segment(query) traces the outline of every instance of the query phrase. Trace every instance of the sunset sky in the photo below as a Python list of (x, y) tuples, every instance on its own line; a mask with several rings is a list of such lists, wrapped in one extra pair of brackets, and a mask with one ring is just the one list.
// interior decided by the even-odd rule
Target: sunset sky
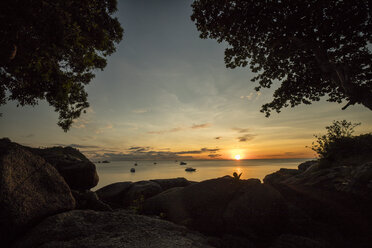
[(314, 153), (308, 147), (314, 139), (313, 134), (325, 133), (324, 127), (331, 124), (333, 120), (345, 120), (363, 123), (357, 129), (357, 133), (372, 132), (372, 112), (363, 106), (351, 106), (345, 111), (340, 110), (343, 105), (322, 101), (311, 105), (285, 109), (279, 114), (273, 113), (269, 119), (259, 112), (261, 105), (272, 100), (273, 89), (267, 89), (258, 93), (254, 91), (254, 84), (249, 81), (255, 75), (247, 68), (227, 69), (224, 64), (224, 49), (227, 44), (219, 44), (214, 40), (201, 40), (194, 24), (190, 19), (191, 12), (190, 1), (158, 0), (160, 1), (127, 0), (119, 2), (118, 17), (125, 31), (123, 39), (117, 48), (117, 52), (108, 59), (108, 64), (104, 71), (96, 71), (96, 77), (87, 88), (91, 106), (86, 113), (74, 123), (70, 131), (65, 133), (56, 124), (59, 116), (44, 101), (35, 107), (16, 108), (16, 103), (12, 102), (0, 107), (0, 112), (4, 114), (0, 119), (0, 137), (9, 137), (12, 141), (35, 147), (42, 146), (70, 145), (76, 147), (93, 160), (188, 159), (232, 159), (238, 154), (244, 159), (281, 158), (314, 158)]

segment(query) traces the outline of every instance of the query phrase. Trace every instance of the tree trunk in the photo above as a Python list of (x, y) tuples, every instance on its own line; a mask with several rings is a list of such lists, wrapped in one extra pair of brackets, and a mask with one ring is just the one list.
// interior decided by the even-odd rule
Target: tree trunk
[(341, 109), (346, 109), (347, 107), (356, 103), (361, 104), (368, 108), (372, 111), (372, 92), (369, 88), (355, 85), (351, 81), (349, 75), (347, 66), (342, 66), (331, 63), (327, 55), (327, 52), (322, 49), (318, 47), (312, 49), (314, 53), (316, 59), (323, 74), (330, 78), (335, 84), (343, 89), (345, 94), (349, 99), (348, 104)]

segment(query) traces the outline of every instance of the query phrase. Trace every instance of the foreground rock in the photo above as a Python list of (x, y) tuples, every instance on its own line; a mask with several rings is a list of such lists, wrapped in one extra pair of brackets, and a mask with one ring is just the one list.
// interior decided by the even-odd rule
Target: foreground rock
[(96, 193), (99, 199), (108, 204), (112, 207), (115, 208), (119, 208), (123, 206), (123, 200), (127, 192), (132, 185), (132, 182), (117, 182), (119, 183), (114, 183), (101, 188), (96, 191)]
[(178, 187), (185, 187), (191, 184), (191, 182), (186, 179), (182, 177), (178, 177), (180, 178), (165, 179), (161, 179), (149, 180), (156, 183), (160, 185), (163, 191), (167, 190), (171, 188)]
[(95, 164), (90, 161), (81, 153), (78, 150), (71, 147), (54, 147), (52, 148), (41, 149), (33, 148), (29, 148), (32, 152), (41, 156), (48, 162), (55, 167), (58, 171), (63, 177), (71, 189), (80, 190), (85, 190), (90, 189), (94, 187), (98, 184), (99, 178), (96, 169)]
[(76, 204), (76, 209), (87, 209), (99, 211), (112, 211), (112, 209), (109, 205), (105, 203), (100, 200), (99, 199), (96, 193), (89, 190), (80, 191), (74, 190), (72, 190), (73, 197), (75, 198)]
[(177, 187), (183, 187), (187, 186), (192, 183), (184, 178), (174, 178), (172, 179), (158, 179), (146, 181), (141, 181), (133, 183), (131, 182), (120, 182), (111, 184), (97, 190), (96, 192), (100, 200), (108, 204), (114, 208), (126, 208), (133, 205), (137, 206), (146, 199), (158, 194), (166, 190)]
[(77, 247), (88, 248), (92, 247), (99, 248), (127, 248), (157, 247), (168, 248), (178, 247), (183, 248), (190, 247), (210, 247), (207, 242), (206, 238), (200, 234), (190, 231), (183, 227), (165, 221), (144, 216), (129, 214), (123, 211), (111, 212), (96, 212), (88, 210), (76, 210), (49, 217), (29, 232), (12, 247), (19, 248), (41, 247), (45, 248), (60, 247), (68, 248)]
[(365, 199), (372, 199), (372, 162), (368, 162), (360, 165), (346, 166), (345, 165), (326, 168), (320, 167), (318, 163), (311, 161), (308, 164), (302, 163), (306, 165), (306, 169), (304, 169), (299, 166), (299, 170), (289, 169), (281, 169), (276, 172), (266, 176), (263, 180), (265, 184), (275, 185), (279, 184), (286, 185), (297, 185), (316, 188), (338, 192), (354, 195), (357, 197), (361, 197)]
[[(344, 164), (337, 166), (327, 166), (312, 162), (304, 166), (300, 167), (298, 171), (293, 170), (281, 169), (273, 174), (267, 175), (264, 179), (264, 183), (275, 187), (285, 199), (286, 203), (291, 206), (290, 217), (290, 223), (287, 231), (294, 234), (306, 237), (316, 237), (322, 244), (326, 243), (333, 247), (369, 247), (372, 242), (372, 215), (370, 210), (372, 209), (372, 163), (354, 164), (347, 166)], [(296, 242), (302, 240), (289, 235), (278, 243), (275, 247), (296, 247)], [(306, 239), (302, 239), (307, 243), (312, 244)], [(294, 238), (288, 241), (288, 237)], [(299, 247), (306, 247), (304, 244)]]
[(215, 179), (205, 181), (182, 188), (172, 188), (146, 200), (144, 204), (144, 212), (148, 214), (155, 214), (164, 215), (167, 219), (205, 233), (216, 235), (220, 235), (224, 233), (229, 233), (246, 236), (255, 239), (267, 238), (285, 226), (287, 222), (286, 207), (284, 200), (278, 192), (270, 186), (261, 184), (259, 180), (255, 179), (245, 180), (236, 180), (231, 177), (227, 176), (226, 177)]
[(21, 146), (6, 139), (1, 139), (0, 144), (0, 242), (5, 245), (17, 235), (23, 232), (28, 228), (42, 219), (53, 214), (72, 209), (76, 206), (68, 186), (55, 168), (49, 164), (42, 158), (26, 150)]

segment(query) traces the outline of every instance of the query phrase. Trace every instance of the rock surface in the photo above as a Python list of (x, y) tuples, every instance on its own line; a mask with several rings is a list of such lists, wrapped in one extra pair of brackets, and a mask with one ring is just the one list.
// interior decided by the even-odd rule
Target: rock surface
[(132, 185), (132, 182), (117, 182), (119, 183), (114, 183), (101, 188), (96, 191), (95, 191), (100, 200), (101, 200), (109, 205), (114, 208), (119, 208), (123, 206), (123, 200), (127, 192)]
[(81, 190), (85, 190), (90, 189), (94, 187), (98, 184), (99, 178), (96, 169), (95, 164), (90, 161), (81, 153), (78, 150), (71, 147), (55, 147), (51, 148), (42, 149), (32, 148), (27, 148), (32, 152), (41, 156), (49, 163), (55, 167), (65, 180), (71, 189)]
[(259, 180), (254, 179), (246, 180), (236, 180), (231, 177), (227, 176), (221, 178), (208, 180), (182, 188), (183, 187), (170, 189), (146, 200), (144, 204), (144, 212), (148, 214), (164, 214), (168, 220), (184, 225), (196, 230), (210, 234), (217, 234), (228, 233), (258, 236), (267, 235), (269, 231), (281, 229), (286, 223), (286, 207), (282, 197), (276, 190), (269, 186), (261, 184)]
[(146, 199), (158, 194), (163, 191), (160, 185), (154, 182), (150, 181), (140, 181), (138, 182), (133, 183), (126, 193), (123, 199), (123, 205), (124, 207), (134, 205), (138, 205), (138, 204)]
[(96, 193), (89, 190), (78, 191), (76, 190), (72, 190), (73, 197), (75, 198), (76, 204), (76, 209), (87, 209), (99, 211), (112, 211), (112, 209), (109, 205), (105, 203), (100, 200), (99, 199)]
[(292, 235), (284, 234), (286, 235), (282, 235), (269, 247), (272, 248), (325, 248), (330, 246), (326, 246), (324, 243), (314, 240), (310, 239), (310, 238), (293, 235)]
[(50, 248), (59, 247), (70, 248), (74, 247), (89, 248), (93, 247), (98, 248), (133, 248), (154, 247), (171, 248), (178, 247), (183, 248), (190, 247), (210, 247), (207, 242), (206, 238), (200, 234), (190, 231), (183, 227), (165, 221), (144, 216), (127, 214), (124, 210), (113, 212), (96, 212), (88, 210), (76, 210), (49, 217), (29, 232), (16, 243), (12, 248), (26, 248), (35, 247)]
[(317, 163), (313, 163), (306, 169), (291, 173), (282, 173), (288, 171), (282, 169), (264, 178), (264, 183), (274, 187), (281, 193), (290, 209), (290, 220), (287, 231), (306, 238), (303, 239), (290, 239), (282, 240), (274, 247), (296, 247), (297, 243), (306, 247), (305, 243), (312, 247), (320, 247), (315, 245), (305, 237), (309, 237), (311, 241), (315, 237), (319, 240), (329, 244), (333, 247), (369, 247), (372, 242), (372, 214), (369, 212), (372, 207), (372, 163), (366, 163), (357, 165), (353, 164), (348, 166), (343, 165), (321, 166)]
[(163, 191), (167, 190), (171, 188), (178, 187), (183, 187), (187, 186), (191, 184), (191, 182), (186, 179), (182, 177), (178, 177), (180, 178), (165, 179), (161, 179), (149, 180), (156, 183), (160, 185)]
[(25, 149), (21, 146), (6, 139), (1, 139), (0, 144), (0, 242), (5, 245), (18, 234), (21, 233), (41, 219), (56, 213), (72, 209), (75, 207), (75, 201), (68, 186), (55, 168), (49, 164), (42, 158)]

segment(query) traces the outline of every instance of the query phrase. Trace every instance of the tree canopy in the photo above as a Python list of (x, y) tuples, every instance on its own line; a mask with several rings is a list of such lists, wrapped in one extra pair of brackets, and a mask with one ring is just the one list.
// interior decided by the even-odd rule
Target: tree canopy
[(122, 39), (123, 31), (118, 20), (113, 15), (117, 7), (117, 0), (55, 0), (51, 1), (35, 0), (1, 0), (0, 5), (0, 104), (4, 104), (10, 100), (15, 100), (20, 105), (36, 105), (39, 100), (46, 100), (59, 114), (58, 125), (67, 131), (75, 119), (89, 106), (85, 87), (93, 78), (95, 69), (103, 69), (106, 65), (106, 57), (115, 51), (115, 44)]
[(270, 0), (266, 1), (248, 0), (195, 0), (192, 5), (193, 11), (191, 18), (195, 22), (201, 38), (210, 38), (215, 39), (219, 42), (228, 42), (228, 47), (225, 51), (225, 65), (230, 68), (250, 66), (251, 70), (258, 74), (251, 81), (258, 82), (257, 91), (263, 88), (270, 88), (275, 81), (280, 81), (280, 86), (274, 93), (272, 102), (263, 105), (261, 110), (268, 117), (273, 109), (279, 113), (283, 107), (293, 107), (302, 103), (309, 104), (314, 101), (319, 101), (321, 97), (328, 95), (328, 101), (341, 103), (344, 99), (348, 102), (343, 109), (353, 104), (362, 104), (372, 111), (372, 55), (371, 51), (372, 35), (372, 9), (371, 2), (367, 0)]

